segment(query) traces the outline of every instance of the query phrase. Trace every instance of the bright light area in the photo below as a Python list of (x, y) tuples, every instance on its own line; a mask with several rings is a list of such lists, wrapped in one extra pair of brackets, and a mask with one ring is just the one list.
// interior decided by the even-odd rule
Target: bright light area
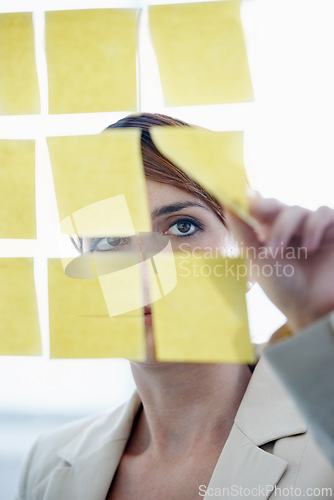
[[(134, 387), (127, 362), (122, 360), (49, 360), (47, 275), (46, 270), (47, 257), (59, 256), (60, 231), (51, 171), (45, 140), (47, 136), (95, 134), (127, 113), (106, 113), (74, 115), (48, 115), (46, 59), (44, 49), (44, 10), (90, 8), (131, 7), (141, 8), (139, 47), (139, 81), (140, 111), (165, 113), (214, 130), (245, 130), (245, 162), (251, 184), (265, 196), (274, 196), (290, 204), (300, 204), (312, 208), (325, 204), (333, 205), (334, 163), (333, 145), (334, 129), (334, 73), (332, 67), (334, 40), (334, 4), (332, 0), (244, 0), (242, 4), (242, 18), (255, 94), (255, 103), (173, 108), (164, 108), (157, 66), (148, 31), (147, 5), (168, 2), (136, 0), (74, 1), (65, 0), (19, 1), (12, 0), (1, 5), (0, 12), (34, 11), (36, 55), (43, 112), (37, 116), (0, 116), (0, 137), (4, 139), (36, 139), (36, 174), (37, 240), (0, 240), (0, 257), (34, 256), (36, 284), (43, 342), (43, 358), (2, 358), (0, 362), (0, 407), (6, 411), (65, 413), (78, 412), (89, 413), (112, 406), (126, 398)], [(275, 329), (284, 322), (284, 317), (265, 297), (256, 285), (248, 295), (251, 330), (255, 342), (265, 341)]]

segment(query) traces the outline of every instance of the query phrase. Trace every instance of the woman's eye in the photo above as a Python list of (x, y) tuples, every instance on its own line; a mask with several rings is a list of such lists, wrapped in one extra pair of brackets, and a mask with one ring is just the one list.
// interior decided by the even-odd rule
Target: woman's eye
[(172, 224), (169, 228), (164, 234), (166, 235), (181, 236), (188, 236), (194, 234), (199, 228), (199, 226), (188, 220), (179, 220)]
[(110, 251), (115, 249), (120, 246), (127, 244), (128, 238), (114, 237), (112, 238), (101, 238), (96, 240), (98, 241), (93, 242), (92, 249), (94, 251)]

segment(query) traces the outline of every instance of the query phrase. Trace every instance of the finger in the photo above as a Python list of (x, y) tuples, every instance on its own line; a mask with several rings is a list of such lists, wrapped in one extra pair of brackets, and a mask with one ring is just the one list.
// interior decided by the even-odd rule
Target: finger
[(239, 245), (247, 247), (255, 247), (257, 250), (261, 244), (261, 243), (254, 229), (244, 221), (236, 215), (230, 211), (226, 210), (226, 218), (228, 226), (231, 229), (232, 233)]
[(280, 248), (285, 248), (292, 238), (299, 235), (306, 218), (309, 215), (310, 211), (304, 208), (297, 206), (291, 206), (293, 207), (288, 207), (281, 211), (273, 223), (273, 224), (269, 233), (267, 242), (268, 246), (275, 249)]
[(308, 252), (313, 253), (319, 249), (321, 242), (325, 239), (327, 244), (332, 240), (334, 244), (334, 210), (324, 206), (323, 206), (318, 208), (315, 212), (311, 212), (307, 218), (303, 230), (303, 237), (302, 241), (304, 246), (307, 248)]
[(261, 223), (271, 223), (277, 216), (286, 206), (286, 205), (274, 198), (266, 198), (262, 197), (259, 193), (252, 190), (248, 190), (248, 195), (250, 215), (256, 219)]

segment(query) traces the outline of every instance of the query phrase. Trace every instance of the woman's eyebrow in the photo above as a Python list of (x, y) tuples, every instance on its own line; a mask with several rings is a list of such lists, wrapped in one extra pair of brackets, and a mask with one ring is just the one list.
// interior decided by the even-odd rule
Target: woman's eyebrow
[(190, 202), (179, 202), (168, 205), (163, 206), (157, 209), (152, 212), (152, 219), (154, 219), (163, 215), (164, 215), (179, 211), (185, 208), (192, 207), (198, 207), (203, 208), (207, 210), (210, 210), (205, 206), (198, 202), (194, 202), (188, 201)]

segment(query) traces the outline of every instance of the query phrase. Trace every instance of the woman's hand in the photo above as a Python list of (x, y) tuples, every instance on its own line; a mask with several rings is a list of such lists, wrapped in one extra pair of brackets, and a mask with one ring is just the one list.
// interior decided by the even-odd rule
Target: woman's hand
[(239, 244), (242, 254), (249, 257), (250, 278), (259, 282), (264, 291), (277, 307), (285, 314), (292, 329), (296, 332), (334, 309), (334, 210), (327, 207), (321, 207), (317, 210), (313, 211), (297, 206), (288, 206), (275, 199), (266, 199), (257, 194), (250, 197), (250, 214), (257, 221), (258, 227), (254, 229), (232, 213), (228, 213), (228, 221), (233, 233)]

